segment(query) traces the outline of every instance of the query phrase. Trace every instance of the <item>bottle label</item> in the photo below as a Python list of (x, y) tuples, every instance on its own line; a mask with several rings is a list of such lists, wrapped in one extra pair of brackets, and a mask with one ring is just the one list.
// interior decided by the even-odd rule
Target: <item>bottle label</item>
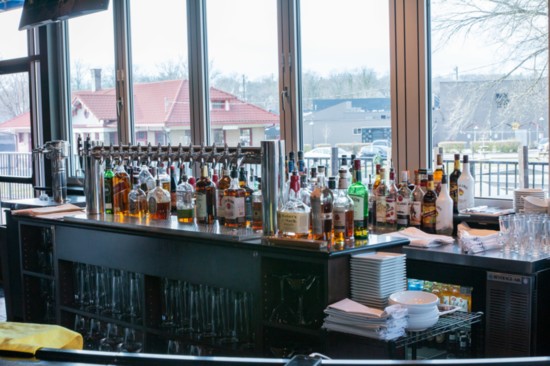
[(151, 214), (155, 214), (157, 211), (157, 202), (154, 197), (150, 197), (148, 201), (148, 209)]
[(224, 214), (226, 219), (236, 219), (245, 217), (245, 201), (244, 197), (224, 196), (222, 201), (222, 205), (224, 209)]
[(422, 222), (423, 226), (436, 229), (435, 228), (437, 214), (437, 211), (435, 205), (436, 204), (424, 204), (422, 210)]
[(376, 222), (379, 223), (385, 223), (386, 219), (386, 201), (385, 197), (378, 197), (376, 203)]
[(299, 234), (308, 233), (309, 229), (309, 213), (305, 212), (280, 212), (278, 216), (279, 222), (279, 230), (283, 232), (290, 232)]
[(218, 217), (222, 217), (225, 218), (225, 214), (223, 202), (224, 194), (225, 190), (221, 189), (219, 191), (218, 189), (217, 202), (217, 211)]
[(454, 182), (451, 182), (450, 185), (450, 190), (449, 192), (450, 196), (452, 199), (455, 206), (458, 202), (458, 193), (459, 191), (458, 184)]
[(312, 233), (317, 234), (322, 234), (322, 221), (321, 214), (322, 216), (321, 208), (321, 204), (320, 199), (312, 199), (311, 201), (311, 205), (312, 227)]
[(354, 221), (358, 221), (363, 220), (365, 215), (364, 208), (364, 203), (365, 201), (363, 196), (351, 195), (350, 194), (350, 198), (353, 200), (354, 206)]
[(199, 218), (206, 218), (207, 216), (207, 201), (206, 194), (204, 193), (197, 193), (196, 202), (196, 217)]
[(105, 179), (104, 184), (105, 204), (105, 209), (112, 209), (113, 205), (112, 186), (113, 182), (112, 179)]
[(398, 196), (397, 203), (396, 202), (397, 223), (399, 225), (403, 225), (405, 226), (409, 224), (410, 210), (410, 200), (401, 196)]
[(462, 183), (459, 182), (458, 187), (458, 210), (461, 210), (469, 208), (474, 207), (474, 199), (473, 184), (467, 184), (472, 182)]
[(397, 219), (396, 212), (396, 204), (395, 200), (391, 199), (393, 200), (386, 200), (386, 222), (391, 224), (395, 223)]
[(415, 201), (410, 203), (410, 225), (415, 226), (420, 226), (421, 224), (422, 212), (422, 203), (418, 201)]
[(346, 218), (345, 211), (340, 209), (334, 209), (333, 214), (333, 218), (334, 232), (337, 233), (344, 233), (346, 228)]
[(244, 204), (245, 216), (247, 221), (251, 221), (253, 216), (252, 201), (252, 196), (250, 195), (246, 197), (245, 196)]
[(129, 214), (138, 214), (139, 212), (139, 201), (136, 199), (129, 199)]
[(262, 222), (263, 220), (263, 206), (262, 202), (253, 202), (252, 207), (253, 205), (253, 222)]

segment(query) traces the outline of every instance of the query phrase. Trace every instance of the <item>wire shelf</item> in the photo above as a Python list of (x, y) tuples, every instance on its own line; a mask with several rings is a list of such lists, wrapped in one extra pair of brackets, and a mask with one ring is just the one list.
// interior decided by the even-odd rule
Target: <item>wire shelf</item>
[(425, 330), (416, 332), (412, 331), (407, 333), (407, 335), (392, 341), (396, 348), (404, 347), (410, 345), (429, 339), (429, 338), (462, 328), (482, 321), (483, 312), (470, 313), (466, 312), (458, 311), (457, 312), (441, 316), (436, 324), (432, 327)]

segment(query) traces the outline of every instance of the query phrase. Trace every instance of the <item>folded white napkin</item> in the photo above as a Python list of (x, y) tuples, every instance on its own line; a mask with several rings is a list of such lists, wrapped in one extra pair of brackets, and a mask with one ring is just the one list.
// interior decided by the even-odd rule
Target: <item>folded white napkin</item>
[(499, 241), (499, 231), (482, 229), (472, 229), (467, 223), (463, 222), (457, 226), (457, 233), (459, 245), (462, 251), (465, 253), (475, 254), (489, 250), (501, 248), (502, 244)]
[(434, 247), (446, 244), (450, 244), (454, 243), (453, 237), (444, 235), (430, 234), (426, 233), (419, 229), (413, 227), (409, 227), (399, 231), (393, 232), (386, 235), (402, 237), (406, 238), (410, 240), (410, 245), (418, 247)]

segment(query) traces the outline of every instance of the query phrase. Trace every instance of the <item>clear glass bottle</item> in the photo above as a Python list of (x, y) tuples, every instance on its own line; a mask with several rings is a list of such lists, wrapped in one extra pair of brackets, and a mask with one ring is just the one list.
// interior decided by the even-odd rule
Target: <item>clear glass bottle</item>
[(341, 163), (339, 169), (339, 175), (340, 173), (340, 169), (345, 170), (345, 177), (348, 181), (348, 186), (350, 186), (352, 181), (352, 177), (350, 173), (350, 168), (348, 165), (348, 160), (347, 155), (342, 155), (341, 158)]
[(324, 175), (318, 175), (316, 185), (312, 192), (310, 197), (311, 207), (311, 233), (312, 239), (319, 240), (323, 240), (331, 242), (332, 238), (333, 222), (333, 205), (334, 197), (333, 193), (325, 184), (325, 176)]
[(179, 183), (176, 190), (177, 202), (177, 218), (179, 223), (189, 224), (194, 222), (195, 209), (194, 196), (194, 188), (188, 182), (188, 177), (182, 169), (182, 172)]
[(471, 173), (470, 168), (469, 159), (468, 155), (463, 155), (463, 170), (458, 180), (458, 187), (459, 191), (458, 196), (458, 207), (457, 207), (459, 211), (470, 208), (474, 207), (475, 181)]
[(147, 200), (148, 204), (149, 216), (152, 220), (169, 220), (171, 211), (170, 206), (170, 192), (162, 187), (162, 183), (159, 177), (157, 175), (156, 183), (156, 187), (147, 194)]
[(420, 181), (421, 178), (418, 170), (415, 170), (415, 186), (411, 194), (412, 198), (410, 205), (410, 226), (420, 228), (422, 223), (422, 205), (424, 196), (424, 192), (421, 188)]
[(441, 189), (436, 201), (436, 208), (437, 212), (436, 221), (436, 233), (444, 235), (452, 235), (453, 231), (453, 202), (450, 196), (448, 191), (447, 176), (444, 174), (442, 178), (441, 185)]
[(348, 243), (354, 240), (354, 206), (353, 201), (348, 194), (348, 189), (349, 185), (348, 180), (349, 168), (346, 169), (341, 167), (339, 171), (338, 189), (338, 193), (334, 200), (333, 209), (333, 241), (335, 249), (341, 249)]
[(261, 188), (261, 177), (257, 177), (258, 189), (253, 192), (252, 197), (252, 209), (253, 213), (252, 224), (251, 226), (253, 230), (258, 231), (263, 230), (263, 198)]
[(397, 220), (397, 230), (408, 227), (410, 224), (410, 206), (412, 199), (412, 193), (408, 185), (408, 171), (405, 170), (401, 172), (401, 183), (399, 189), (397, 193), (396, 208)]
[(223, 225), (225, 222), (225, 217), (224, 208), (222, 204), (223, 197), (226, 189), (228, 189), (231, 184), (231, 180), (229, 167), (224, 165), (222, 172), (222, 178), (218, 181), (217, 190), (217, 218), (220, 225)]
[(136, 175), (133, 178), (133, 188), (130, 192), (128, 196), (129, 207), (128, 214), (135, 217), (146, 217), (148, 209), (147, 206), (147, 196), (144, 191), (140, 188), (139, 179)]
[(380, 181), (375, 191), (376, 199), (376, 224), (375, 222), (377, 232), (384, 232), (386, 224), (386, 204), (387, 186), (385, 182), (385, 168), (379, 168)]
[(196, 186), (195, 190), (196, 194), (196, 214), (197, 222), (203, 224), (210, 224), (214, 223), (216, 216), (216, 187), (211, 181), (208, 175), (208, 167), (206, 164), (201, 167), (201, 178), (196, 182)]
[(113, 180), (113, 214), (119, 214), (124, 215), (128, 214), (128, 210), (129, 206), (128, 201), (128, 195), (131, 190), (131, 186), (130, 177), (126, 171), (122, 163), (120, 163), (115, 170), (115, 174)]
[(224, 209), (224, 224), (226, 227), (237, 228), (242, 228), (246, 227), (245, 205), (246, 193), (245, 189), (241, 188), (239, 183), (237, 171), (235, 167), (231, 172), (230, 176), (231, 178), (231, 184), (225, 191), (222, 201), (222, 205)]
[(454, 169), (449, 178), (450, 196), (453, 201), (453, 212), (458, 213), (458, 199), (459, 195), (458, 180), (461, 174), (460, 165), (460, 154), (454, 154)]
[(422, 209), (422, 221), (421, 228), (424, 232), (429, 233), (436, 234), (436, 222), (437, 210), (436, 205), (437, 195), (435, 191), (434, 183), (432, 174), (428, 174), (428, 178), (427, 191), (424, 196), (423, 200)]
[(111, 160), (106, 158), (106, 166), (103, 178), (104, 180), (104, 210), (106, 214), (113, 214), (113, 185), (114, 173), (112, 169)]
[(304, 203), (309, 206), (311, 206), (310, 198), (311, 192), (307, 181), (307, 177), (305, 174), (301, 174), (303, 175), (300, 175), (300, 184), (301, 188), (300, 192), (301, 198)]
[(395, 183), (395, 173), (392, 167), (390, 170), (389, 178), (388, 187), (386, 195), (386, 230), (393, 233), (397, 228), (397, 214), (396, 210), (398, 189)]
[(157, 168), (157, 175), (159, 178), (161, 182), (162, 187), (169, 192), (170, 192), (170, 175), (168, 174), (164, 164), (160, 164)]
[(142, 164), (138, 177), (141, 188), (145, 193), (155, 188), (156, 184), (155, 179), (150, 172), (148, 166), (144, 164)]
[(290, 178), (290, 187), (287, 201), (279, 211), (278, 213), (279, 235), (285, 237), (296, 239), (307, 239), (309, 234), (310, 207), (303, 203), (300, 197), (300, 184), (297, 172), (293, 172)]
[(353, 161), (354, 182), (348, 189), (348, 194), (352, 200), (354, 205), (354, 236), (356, 240), (368, 238), (368, 213), (369, 215), (368, 207), (369, 199), (368, 190), (362, 182), (361, 169), (361, 160), (357, 159)]

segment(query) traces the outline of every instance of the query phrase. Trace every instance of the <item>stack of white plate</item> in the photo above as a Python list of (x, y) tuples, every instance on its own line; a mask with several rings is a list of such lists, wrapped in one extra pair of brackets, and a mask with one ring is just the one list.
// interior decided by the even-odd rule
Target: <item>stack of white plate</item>
[(408, 310), (408, 324), (406, 329), (410, 331), (419, 331), (424, 330), (436, 324), (439, 318), (440, 313), (438, 308), (439, 298), (435, 295), (431, 293), (422, 291), (400, 291), (390, 295), (389, 300), (389, 304), (399, 304), (406, 307)]
[(544, 199), (545, 197), (545, 193), (542, 189), (530, 188), (522, 188), (514, 190), (514, 198), (513, 203), (515, 212), (518, 213), (524, 212), (525, 208), (525, 203), (524, 198), (529, 196)]
[(406, 258), (405, 254), (378, 252), (370, 252), (352, 256), (350, 260), (350, 265), (351, 299), (364, 305), (380, 309), (384, 309), (388, 304), (388, 297), (392, 293), (406, 289)]

